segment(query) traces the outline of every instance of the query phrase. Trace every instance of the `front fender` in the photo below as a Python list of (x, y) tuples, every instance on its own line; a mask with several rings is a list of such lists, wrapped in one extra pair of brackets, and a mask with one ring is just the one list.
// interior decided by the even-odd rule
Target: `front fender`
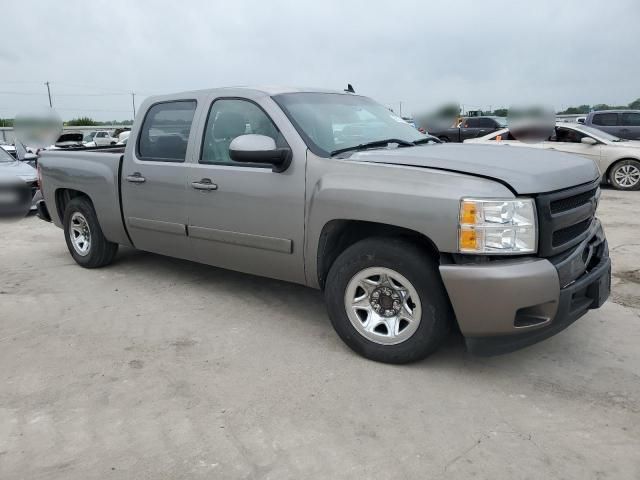
[(455, 252), (457, 248), (459, 202), (462, 197), (490, 197), (513, 198), (513, 193), (500, 183), (483, 178), (433, 169), (351, 161), (347, 159), (330, 159), (317, 157), (309, 152), (307, 166), (305, 260), (306, 284), (318, 288), (317, 260), (320, 235), (325, 225), (334, 220), (355, 220), (379, 223), (411, 230), (428, 237), (440, 252)]

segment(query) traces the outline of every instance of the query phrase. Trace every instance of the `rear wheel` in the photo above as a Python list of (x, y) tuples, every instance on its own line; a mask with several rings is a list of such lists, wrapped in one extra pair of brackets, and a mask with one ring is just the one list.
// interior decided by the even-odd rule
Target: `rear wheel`
[(71, 255), (78, 264), (86, 268), (96, 268), (110, 264), (117, 253), (118, 244), (109, 241), (105, 238), (97, 219), (93, 205), (87, 197), (76, 197), (69, 202), (65, 209), (63, 222), (66, 242)]
[(394, 238), (373, 238), (361, 241), (345, 250), (332, 265), (327, 280), (325, 293), (330, 319), (337, 333), (350, 348), (369, 359), (389, 363), (405, 363), (420, 360), (435, 351), (445, 339), (452, 322), (452, 314), (446, 294), (434, 261), (417, 246), (405, 240)]
[(616, 189), (623, 190), (636, 190), (640, 189), (640, 162), (630, 159), (628, 160), (623, 160), (615, 164), (611, 170), (609, 176), (609, 181)]

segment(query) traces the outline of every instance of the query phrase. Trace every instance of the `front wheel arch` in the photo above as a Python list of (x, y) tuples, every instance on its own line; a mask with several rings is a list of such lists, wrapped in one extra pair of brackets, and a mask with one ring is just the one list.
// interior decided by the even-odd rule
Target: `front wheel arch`
[(438, 263), (441, 254), (434, 242), (427, 236), (417, 231), (385, 223), (345, 219), (335, 219), (328, 222), (323, 226), (318, 243), (316, 255), (317, 267), (317, 278), (320, 289), (324, 289), (327, 276), (331, 267), (340, 254), (352, 245), (366, 238), (374, 237), (401, 238), (417, 245)]

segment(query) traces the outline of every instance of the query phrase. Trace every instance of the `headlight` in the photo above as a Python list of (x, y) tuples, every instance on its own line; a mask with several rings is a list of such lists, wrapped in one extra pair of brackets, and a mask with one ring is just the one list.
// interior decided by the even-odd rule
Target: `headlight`
[(533, 199), (525, 198), (511, 200), (481, 199), (461, 199), (460, 207), (458, 243), (460, 253), (489, 254), (515, 254), (534, 253), (537, 249), (537, 237), (536, 212)]

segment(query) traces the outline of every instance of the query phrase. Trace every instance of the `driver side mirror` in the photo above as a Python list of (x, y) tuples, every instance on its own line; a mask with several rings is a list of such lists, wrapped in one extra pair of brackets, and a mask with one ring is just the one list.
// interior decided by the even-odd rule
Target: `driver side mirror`
[(583, 144), (592, 145), (592, 146), (597, 144), (598, 142), (594, 139), (591, 137), (584, 137), (581, 139), (581, 143)]
[(258, 163), (271, 164), (273, 172), (284, 172), (291, 162), (292, 152), (290, 148), (277, 148), (274, 139), (268, 136), (256, 134), (247, 134), (238, 136), (232, 140), (229, 146), (229, 155), (232, 160), (245, 163)]

